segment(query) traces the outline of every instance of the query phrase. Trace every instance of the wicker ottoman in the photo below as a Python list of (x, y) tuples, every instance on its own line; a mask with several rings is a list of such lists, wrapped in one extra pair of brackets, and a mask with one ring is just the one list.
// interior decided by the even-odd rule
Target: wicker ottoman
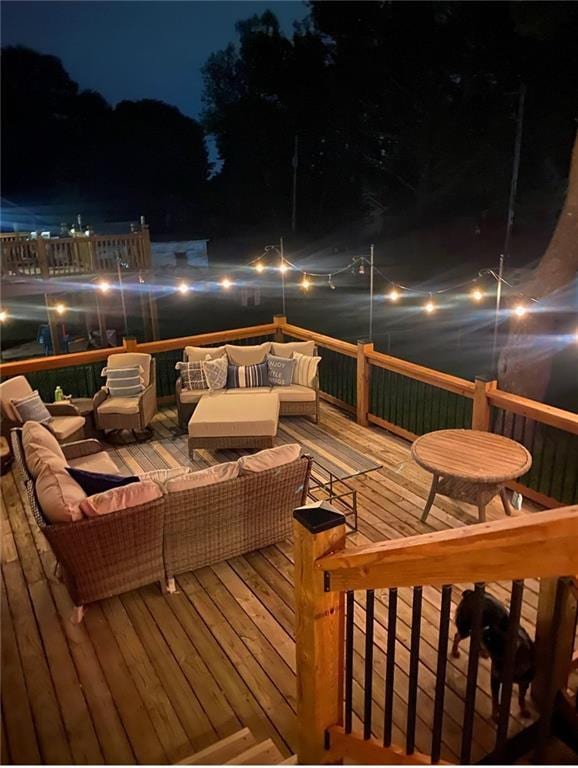
[(239, 393), (234, 395), (215, 393), (203, 396), (188, 422), (188, 436), (189, 454), (193, 459), (194, 448), (215, 449), (264, 448), (273, 447), (273, 440), (277, 433), (279, 413), (279, 398), (276, 393), (261, 392), (248, 394)]

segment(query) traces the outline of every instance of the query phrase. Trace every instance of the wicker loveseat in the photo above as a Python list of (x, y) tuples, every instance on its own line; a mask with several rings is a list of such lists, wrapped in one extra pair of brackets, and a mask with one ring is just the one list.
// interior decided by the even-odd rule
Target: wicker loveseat
[[(249, 476), (245, 475), (218, 484), (170, 493), (152, 502), (103, 516), (62, 523), (50, 523), (44, 515), (36, 493), (34, 479), (28, 468), (22, 442), (22, 428), (11, 431), (12, 448), (34, 518), (51, 546), (75, 606), (75, 620), (81, 620), (84, 605), (158, 581), (162, 584), (170, 583), (174, 575), (260, 548), (285, 539), (290, 534), (293, 509), (303, 504), (306, 498), (311, 467), (310, 457), (300, 457), (290, 463)], [(83, 440), (62, 447), (69, 465), (103, 471), (111, 460), (98, 440)]]
[[(316, 355), (316, 346), (313, 341), (281, 343), (274, 342), (251, 346), (226, 345), (219, 347), (186, 347), (183, 351), (183, 362), (191, 362), (203, 360), (205, 356), (216, 357), (226, 353), (235, 363), (250, 365), (261, 362), (269, 352), (288, 358), (292, 351), (299, 351), (307, 355)], [(312, 387), (293, 384), (286, 386), (275, 386), (246, 389), (231, 389), (223, 391), (233, 396), (237, 393), (249, 392), (258, 396), (265, 392), (278, 392), (280, 408), (279, 416), (307, 416), (317, 423), (319, 416), (319, 380), (317, 375)], [(176, 383), (176, 402), (180, 429), (186, 430), (190, 418), (198, 402), (209, 390), (184, 390), (180, 377)]]

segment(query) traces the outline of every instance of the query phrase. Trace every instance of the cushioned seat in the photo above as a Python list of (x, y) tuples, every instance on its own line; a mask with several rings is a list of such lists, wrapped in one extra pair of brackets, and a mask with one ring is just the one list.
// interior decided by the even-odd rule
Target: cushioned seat
[(49, 429), (59, 441), (65, 440), (83, 429), (85, 422), (85, 418), (81, 416), (55, 416), (47, 425)]
[(103, 403), (99, 405), (98, 410), (99, 414), (119, 414), (126, 415), (139, 413), (139, 397), (108, 397)]
[(258, 394), (271, 393), (272, 389), (270, 386), (266, 386), (262, 387), (233, 388), (225, 390), (224, 394), (230, 395), (249, 394)]
[(280, 402), (315, 402), (317, 394), (315, 389), (301, 385), (296, 384), (292, 384), (287, 386), (273, 386), (271, 391), (278, 394)]
[(180, 392), (180, 402), (188, 404), (196, 404), (203, 396), (207, 396), (210, 394), (210, 390), (204, 389), (194, 390), (182, 389)]
[(94, 472), (118, 475), (122, 474), (114, 462), (106, 452), (102, 451), (100, 452), (80, 457), (69, 461), (69, 466), (87, 471)]

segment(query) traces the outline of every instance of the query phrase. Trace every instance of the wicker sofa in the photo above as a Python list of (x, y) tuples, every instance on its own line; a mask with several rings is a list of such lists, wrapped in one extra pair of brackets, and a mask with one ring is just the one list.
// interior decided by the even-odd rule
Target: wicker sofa
[[(225, 345), (220, 347), (186, 347), (183, 351), (183, 362), (202, 361), (208, 353), (212, 357), (224, 354), (239, 356), (233, 361), (242, 364), (252, 364), (262, 362), (268, 352), (289, 356), (292, 350), (309, 355), (317, 354), (314, 342), (291, 342), (287, 343), (267, 342), (263, 344), (252, 346)], [(299, 385), (261, 387), (248, 390), (224, 390), (228, 394), (234, 395), (239, 392), (249, 392), (258, 395), (264, 392), (278, 392), (280, 404), (279, 416), (307, 416), (317, 423), (319, 416), (319, 380), (317, 375), (312, 388)], [(191, 416), (201, 398), (208, 393), (208, 390), (184, 390), (180, 378), (176, 381), (176, 398), (179, 426), (185, 431)]]
[[(166, 583), (179, 573), (213, 563), (283, 540), (290, 534), (293, 509), (303, 504), (306, 498), (311, 468), (310, 457), (301, 457), (291, 463), (250, 476), (246, 475), (221, 483), (168, 494), (153, 502), (103, 516), (62, 523), (50, 523), (45, 517), (35, 490), (35, 481), (27, 465), (22, 439), (22, 429), (16, 428), (10, 434), (17, 469), (26, 489), (31, 511), (39, 527), (50, 543), (75, 606), (75, 620), (81, 621), (84, 605), (155, 582)], [(84, 440), (61, 447), (69, 465), (97, 471), (110, 471), (111, 459), (98, 440)]]

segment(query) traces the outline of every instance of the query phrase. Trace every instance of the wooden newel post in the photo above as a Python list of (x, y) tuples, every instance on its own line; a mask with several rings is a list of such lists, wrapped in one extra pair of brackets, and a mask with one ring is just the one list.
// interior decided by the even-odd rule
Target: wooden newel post
[(276, 342), (282, 343), (284, 339), (283, 332), (283, 327), (287, 322), (286, 316), (282, 315), (274, 315), (273, 320), (276, 327), (274, 338)]
[(497, 388), (497, 380), (482, 377), (476, 377), (475, 382), (472, 416), (472, 429), (491, 432), (491, 407), (487, 397), (488, 393)]
[(123, 337), (123, 344), (125, 351), (129, 353), (132, 352), (136, 352), (138, 347), (137, 343), (137, 339), (134, 337)]
[(294, 535), (296, 618), (298, 758), (300, 764), (317, 764), (330, 762), (331, 756), (326, 744), (326, 730), (331, 726), (341, 724), (343, 707), (344, 631), (344, 593), (325, 591), (324, 572), (315, 565), (320, 557), (345, 548), (345, 517), (325, 502), (297, 508), (294, 513)]
[(363, 339), (358, 341), (357, 346), (357, 365), (356, 388), (356, 417), (357, 423), (363, 426), (368, 426), (368, 421), (367, 416), (369, 409), (370, 369), (369, 362), (366, 355), (374, 350), (374, 344)]

